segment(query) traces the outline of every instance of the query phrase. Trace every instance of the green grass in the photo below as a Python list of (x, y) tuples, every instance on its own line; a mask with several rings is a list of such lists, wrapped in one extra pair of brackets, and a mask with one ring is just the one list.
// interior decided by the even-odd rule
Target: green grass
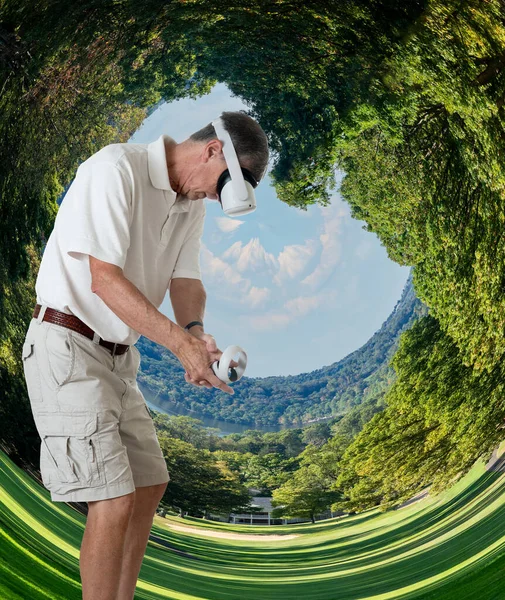
[[(296, 525), (262, 527), (219, 523), (190, 518), (156, 518), (152, 531), (157, 540), (149, 543), (135, 598), (142, 599), (270, 600), (298, 598), (336, 600), (422, 599), (429, 600), (500, 600), (505, 598), (505, 478), (502, 473), (489, 472), (480, 461), (467, 476), (446, 492), (399, 510), (381, 513), (375, 510), (349, 517)], [(51, 502), (47, 491), (12, 463), (4, 454), (0, 454), (0, 596), (2, 600), (47, 598), (69, 600), (80, 598), (78, 556), (85, 518), (65, 504)], [(226, 532), (275, 534), (299, 534), (298, 538), (273, 542), (215, 538), (170, 530), (168, 523), (183, 524)]]

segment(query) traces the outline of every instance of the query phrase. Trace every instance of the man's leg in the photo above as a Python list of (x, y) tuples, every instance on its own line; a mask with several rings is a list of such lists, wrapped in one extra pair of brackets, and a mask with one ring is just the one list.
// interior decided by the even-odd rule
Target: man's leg
[(118, 592), (126, 536), (134, 505), (136, 491), (116, 498), (88, 502), (88, 515), (80, 553), (80, 567), (83, 595), (83, 600), (116, 600)]
[(135, 501), (132, 514), (126, 534), (119, 589), (117, 600), (133, 600), (136, 584), (152, 525), (155, 512), (167, 486), (167, 482), (163, 484), (136, 488), (135, 495)]

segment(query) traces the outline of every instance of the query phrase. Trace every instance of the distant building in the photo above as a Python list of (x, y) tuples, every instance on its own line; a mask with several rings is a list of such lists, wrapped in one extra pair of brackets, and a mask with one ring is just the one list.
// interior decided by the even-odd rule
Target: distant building
[[(256, 496), (251, 499), (251, 505), (258, 508), (258, 511), (253, 513), (229, 513), (228, 518), (221, 515), (210, 514), (210, 519), (237, 524), (264, 525), (284, 525), (289, 524), (311, 522), (308, 518), (285, 517), (279, 518), (274, 518), (270, 515), (274, 509), (271, 503), (272, 497), (266, 497)], [(327, 519), (346, 514), (344, 513), (327, 511), (316, 516), (316, 520)]]

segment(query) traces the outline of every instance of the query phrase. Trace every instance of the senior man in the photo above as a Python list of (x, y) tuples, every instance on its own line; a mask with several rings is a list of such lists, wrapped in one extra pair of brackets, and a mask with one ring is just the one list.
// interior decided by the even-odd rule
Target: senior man
[[(200, 276), (199, 253), (205, 213), (204, 197), (222, 202), (219, 195), (227, 164), (222, 142), (211, 123), (179, 144), (166, 134), (149, 144), (109, 144), (82, 163), (62, 202), (44, 252), (36, 283), (37, 304), (23, 346), (24, 372), (34, 419), (41, 439), (41, 477), (53, 500), (88, 502), (87, 520), (81, 547), (80, 568), (84, 600), (132, 600), (156, 508), (170, 479), (149, 411), (136, 381), (141, 355), (134, 345), (140, 334), (169, 349), (181, 361), (187, 382), (232, 393), (232, 389), (216, 377), (210, 365), (222, 355), (212, 335), (205, 333), (203, 323), (206, 295)], [(219, 121), (232, 143), (240, 168), (256, 186), (264, 174), (268, 160), (267, 138), (257, 122), (241, 111), (223, 113)], [(168, 288), (176, 323), (158, 311)]]

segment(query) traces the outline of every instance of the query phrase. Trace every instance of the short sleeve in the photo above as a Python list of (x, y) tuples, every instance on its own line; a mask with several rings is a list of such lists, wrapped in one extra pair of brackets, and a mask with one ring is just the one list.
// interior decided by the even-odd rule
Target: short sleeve
[(203, 233), (206, 209), (202, 202), (203, 209), (194, 220), (188, 229), (177, 259), (171, 279), (180, 278), (184, 278), (201, 279), (200, 262), (200, 258), (201, 238)]
[(132, 190), (131, 181), (127, 173), (111, 162), (92, 162), (81, 164), (73, 181), (62, 202), (58, 213), (60, 237), (63, 249), (72, 258), (83, 260), (88, 255), (92, 255), (100, 260), (111, 263), (124, 268), (127, 252), (130, 245), (130, 228), (132, 216)]

